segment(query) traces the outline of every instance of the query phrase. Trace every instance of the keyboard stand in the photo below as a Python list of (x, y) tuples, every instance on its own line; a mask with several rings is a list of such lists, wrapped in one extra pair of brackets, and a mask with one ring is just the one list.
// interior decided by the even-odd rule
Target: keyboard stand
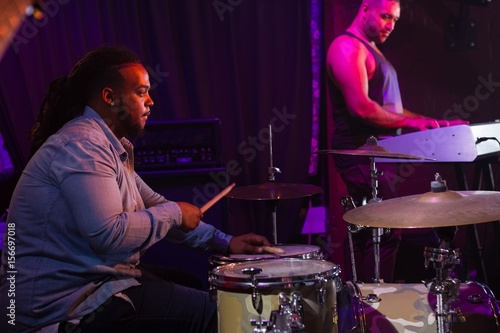
[[(470, 189), (464, 172), (462, 163), (455, 163), (455, 168), (458, 185), (461, 190), (495, 190), (495, 182), (492, 164), (498, 164), (500, 155), (495, 154), (491, 156), (479, 158), (474, 162), (474, 167), (473, 188)], [(461, 275), (461, 280), (466, 281), (471, 279), (470, 275), (471, 263), (472, 257), (476, 261), (477, 279), (488, 285), (489, 283), (483, 257), (483, 249), (480, 243), (476, 224), (466, 226), (466, 238), (467, 244), (463, 253), (463, 263)], [(495, 234), (495, 239), (500, 239), (500, 221), (492, 221)], [(496, 242), (497, 246), (498, 255), (500, 255), (500, 242)]]

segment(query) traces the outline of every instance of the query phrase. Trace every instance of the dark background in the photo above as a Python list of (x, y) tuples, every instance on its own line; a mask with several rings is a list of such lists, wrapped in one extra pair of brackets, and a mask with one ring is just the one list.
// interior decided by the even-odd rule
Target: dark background
[[(327, 206), (328, 218), (325, 234), (313, 236), (311, 241), (321, 247), (326, 257), (341, 266), (345, 265), (342, 245), (346, 229), (339, 200), (346, 192), (329, 158), (320, 158), (317, 172), (309, 172), (313, 126), (319, 126), (319, 148), (328, 149), (328, 137), (333, 128), (329, 103), (324, 92), (324, 54), (332, 39), (346, 28), (355, 15), (360, 1), (346, 0), (104, 0), (45, 1), (46, 17), (37, 23), (32, 17), (27, 17), (0, 62), (0, 130), (15, 167), (14, 175), (0, 183), (0, 212), (7, 208), (13, 186), (29, 157), (28, 132), (35, 120), (43, 93), (51, 80), (68, 72), (77, 60), (90, 50), (105, 44), (120, 44), (135, 50), (149, 71), (155, 105), (150, 122), (169, 120), (186, 121), (194, 119), (219, 118), (221, 126), (221, 162), (218, 171), (225, 170), (224, 182), (217, 182), (210, 170), (196, 171), (194, 175), (157, 174), (146, 179), (151, 186), (171, 199), (193, 201), (197, 189), (210, 197), (206, 184), (217, 184), (218, 189), (233, 181), (239, 186), (259, 184), (268, 181), (269, 137), (266, 133), (269, 122), (277, 121), (273, 136), (274, 164), (283, 171), (276, 176), (278, 182), (304, 184), (311, 183), (324, 187), (324, 194), (312, 198), (313, 205)], [(402, 1), (402, 16), (389, 40), (381, 47), (398, 72), (405, 107), (415, 112), (438, 118), (457, 116), (473, 123), (488, 122), (499, 118), (500, 84), (493, 85), (489, 96), (476, 104), (470, 104), (482, 79), (500, 83), (499, 49), (500, 45), (500, 2), (433, 0)], [(255, 232), (271, 237), (270, 215), (265, 202), (223, 199), (204, 220), (231, 234)], [(434, 246), (433, 229), (406, 230), (398, 265), (398, 279), (414, 283), (430, 274), (423, 269), (423, 246)], [(300, 232), (309, 203), (307, 199), (281, 200), (277, 208), (279, 243), (301, 243), (309, 240)], [(417, 166), (403, 179), (401, 196), (427, 192), (436, 172), (441, 173), (451, 189), (459, 190), (453, 165), (431, 163)], [(477, 226), (488, 274), (488, 283), (498, 295), (499, 248), (492, 222)], [(187, 266), (193, 257), (203, 267), (207, 256), (182, 252), (173, 264)], [(460, 226), (455, 246), (467, 252), (467, 229)], [(468, 164), (463, 166), (471, 184), (474, 165)], [(166, 262), (171, 249), (159, 252), (157, 259)], [(311, 54), (312, 42), (320, 39), (319, 53)], [(316, 29), (311, 30), (311, 18), (319, 11)], [(467, 112), (453, 112), (455, 105), (462, 105)], [(313, 70), (313, 63), (320, 67), (319, 78)], [(492, 170), (495, 177), (498, 173), (498, 164), (494, 163)], [(319, 113), (314, 113), (314, 102), (319, 102)], [(280, 119), (284, 113), (294, 118)], [(229, 171), (229, 165), (238, 167)]]

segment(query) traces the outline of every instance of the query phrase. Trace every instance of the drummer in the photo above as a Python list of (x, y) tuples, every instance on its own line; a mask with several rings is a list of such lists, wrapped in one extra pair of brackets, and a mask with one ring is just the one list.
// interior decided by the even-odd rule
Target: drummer
[(264, 236), (249, 234), (232, 237), (202, 222), (202, 210), (188, 203), (170, 201), (149, 188), (133, 169), (132, 146), (126, 138), (141, 134), (154, 102), (149, 95), (150, 84), (147, 71), (131, 51), (113, 47), (103, 47), (87, 54), (73, 69), (70, 75), (56, 80), (51, 84), (42, 105), (39, 120), (32, 133), (35, 153), (24, 170), (12, 197), (7, 223), (10, 233), (2, 257), (0, 292), (1, 332), (194, 332), (217, 332), (217, 307), (206, 291), (198, 290), (164, 279), (169, 273), (157, 267), (152, 269), (140, 264), (141, 255), (157, 242), (166, 239), (194, 248), (232, 253), (262, 252), (262, 246), (271, 245)]
[[(411, 112), (403, 107), (395, 70), (376, 45), (385, 42), (394, 29), (400, 17), (400, 0), (363, 0), (351, 25), (331, 43), (327, 55), (327, 68), (329, 93), (333, 108), (334, 132), (331, 141), (333, 149), (355, 149), (365, 144), (371, 135), (381, 138), (399, 134), (402, 128), (412, 131), (416, 131), (468, 123), (461, 120), (439, 120)], [(372, 199), (372, 192), (369, 159), (365, 157), (342, 155), (334, 155), (335, 165), (347, 188), (350, 195), (358, 205), (362, 204), (363, 198)], [(365, 230), (353, 235), (357, 256), (357, 268), (358, 278), (363, 281), (369, 281), (373, 276), (373, 257), (371, 241), (371, 231)], [(393, 281), (396, 254), (401, 237), (400, 231), (393, 230), (383, 238), (381, 245), (381, 278), (387, 282)], [(381, 198), (386, 199), (399, 196), (397, 186), (388, 180), (398, 177), (397, 164), (387, 164), (379, 181)]]

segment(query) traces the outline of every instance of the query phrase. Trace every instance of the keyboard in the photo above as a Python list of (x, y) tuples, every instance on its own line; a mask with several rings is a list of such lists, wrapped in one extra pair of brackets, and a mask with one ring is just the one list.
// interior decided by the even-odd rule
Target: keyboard
[(495, 122), (444, 127), (405, 134), (385, 139), (379, 139), (378, 144), (391, 152), (415, 155), (435, 159), (433, 160), (405, 160), (381, 158), (376, 158), (375, 162), (386, 162), (390, 163), (405, 162), (472, 162), (478, 159), (488, 157), (500, 152), (500, 120)]

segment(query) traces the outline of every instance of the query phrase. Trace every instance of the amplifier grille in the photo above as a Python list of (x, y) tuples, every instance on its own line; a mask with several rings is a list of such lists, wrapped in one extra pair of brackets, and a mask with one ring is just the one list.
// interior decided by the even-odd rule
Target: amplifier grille
[(209, 168), (221, 166), (222, 162), (221, 151), (221, 127), (219, 119), (215, 118), (213, 119), (201, 119), (185, 121), (171, 121), (151, 122), (146, 125), (144, 136), (134, 140), (135, 154), (135, 168), (139, 171), (153, 171), (183, 169)]

